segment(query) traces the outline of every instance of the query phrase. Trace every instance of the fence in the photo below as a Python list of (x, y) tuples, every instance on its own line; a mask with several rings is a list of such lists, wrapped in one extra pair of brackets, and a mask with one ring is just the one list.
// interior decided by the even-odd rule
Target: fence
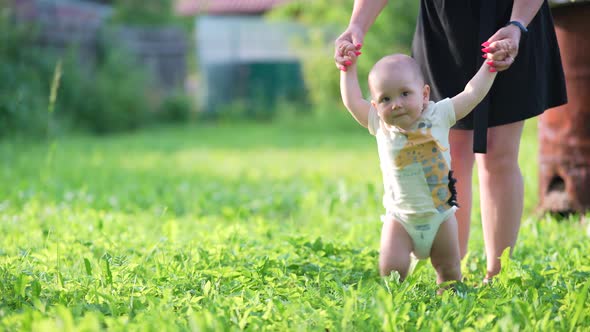
[(158, 28), (118, 26), (111, 29), (107, 34), (118, 40), (122, 46), (137, 58), (139, 62), (145, 66), (147, 70), (154, 74), (158, 84), (163, 88), (170, 89), (179, 88), (184, 85), (187, 70), (186, 65), (187, 44), (185, 38), (184, 32), (180, 29), (168, 27)]
[(13, 0), (17, 20), (32, 22), (38, 25), (39, 29), (38, 42), (42, 47), (62, 53), (74, 46), (77, 51), (81, 66), (92, 68), (95, 64), (101, 41), (115, 41), (120, 46), (128, 50), (148, 71), (152, 73), (156, 81), (164, 91), (169, 91), (183, 87), (186, 74), (186, 41), (183, 31), (178, 29), (165, 27), (161, 28), (142, 28), (124, 27), (106, 28), (106, 23), (113, 11), (110, 6), (83, 1), (63, 0)]

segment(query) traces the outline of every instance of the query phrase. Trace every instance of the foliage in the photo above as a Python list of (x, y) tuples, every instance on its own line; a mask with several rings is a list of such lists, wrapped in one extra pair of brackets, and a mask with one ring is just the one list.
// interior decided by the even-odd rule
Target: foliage
[[(37, 40), (36, 26), (32, 24), (16, 23), (7, 7), (0, 7), (0, 28), (3, 32), (0, 36), (0, 74), (3, 78), (0, 82), (0, 138), (17, 135), (41, 138), (46, 137), (50, 127), (54, 133), (71, 129), (88, 131), (101, 134), (128, 130), (140, 127), (152, 121), (161, 102), (160, 97), (155, 94), (149, 75), (134, 61), (132, 56), (119, 49), (113, 44), (102, 43), (94, 63), (90, 63), (81, 58), (75, 47), (60, 53), (48, 47), (41, 48)], [(165, 115), (180, 119), (187, 110), (180, 96), (171, 97), (161, 108), (167, 112), (176, 112)], [(55, 112), (50, 113), (49, 97), (54, 73), (57, 63), (63, 63), (62, 74), (56, 96)]]
[[(589, 264), (590, 241), (582, 225), (572, 220), (559, 223), (550, 218), (531, 217), (535, 202), (537, 163), (523, 162), (526, 191), (526, 215), (512, 262), (504, 258), (504, 270), (491, 286), (480, 285), (486, 269), (477, 203), (469, 254), (462, 267), (466, 279), (456, 292), (436, 296), (435, 274), (429, 264), (421, 263), (404, 283), (398, 283), (395, 276), (379, 278), (377, 268), (381, 207), (379, 167), (372, 137), (343, 114), (323, 119), (300, 117), (278, 124), (229, 123), (153, 129), (127, 135), (98, 138), (89, 137), (57, 138), (52, 160), (47, 160), (47, 145), (0, 142), (0, 285), (0, 331), (237, 331), (246, 329), (253, 331), (395, 331), (399, 330), (450, 331), (584, 331), (590, 329)], [(521, 161), (533, 160), (537, 150), (534, 121), (526, 126)]]
[(99, 58), (96, 68), (91, 73), (82, 69), (76, 56), (68, 57), (58, 98), (58, 115), (67, 120), (76, 128), (85, 129), (98, 134), (123, 131), (138, 128), (150, 121), (150, 116), (155, 112), (155, 105), (150, 99), (151, 86), (149, 76), (139, 68), (129, 55), (122, 51), (111, 48), (107, 48), (103, 56)]
[(50, 74), (52, 64), (45, 58), (39, 57), (40, 50), (34, 45), (35, 31), (32, 27), (13, 22), (11, 10), (4, 5), (0, 5), (0, 60), (0, 115), (0, 138), (18, 133), (33, 136), (45, 136), (48, 121), (47, 110), (47, 103), (49, 91), (45, 80)]
[[(268, 17), (272, 19), (293, 19), (306, 27), (308, 31), (305, 41), (299, 40), (294, 41), (295, 48), (302, 53), (305, 79), (313, 103), (317, 106), (326, 106), (331, 107), (340, 100), (339, 85), (339, 72), (336, 68), (333, 60), (334, 48), (334, 41), (345, 29), (351, 16), (353, 0), (323, 1), (316, 1), (296, 0), (273, 10)], [(381, 57), (388, 54), (400, 52), (409, 54), (411, 42), (418, 11), (419, 2), (412, 0), (391, 1), (383, 10), (366, 36), (362, 50), (363, 54), (359, 59), (359, 78), (362, 88), (366, 91), (366, 78), (371, 67)]]
[(164, 97), (164, 98), (159, 107), (156, 114), (158, 120), (162, 122), (185, 122), (189, 120), (194, 112), (195, 103), (189, 96), (184, 93), (180, 92), (176, 92)]
[(173, 14), (173, 0), (152, 0), (148, 1), (140, 0), (114, 0), (114, 13), (112, 19), (113, 22), (132, 25), (149, 26), (158, 26), (167, 25), (175, 21), (175, 18)]

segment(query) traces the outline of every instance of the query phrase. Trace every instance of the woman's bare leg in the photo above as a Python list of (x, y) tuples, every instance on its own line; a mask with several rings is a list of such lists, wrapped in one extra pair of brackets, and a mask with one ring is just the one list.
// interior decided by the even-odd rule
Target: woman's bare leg
[(450, 130), (450, 142), (453, 174), (457, 181), (456, 185), (459, 208), (456, 213), (456, 217), (458, 225), (458, 234), (460, 257), (463, 259), (467, 252), (470, 229), (472, 202), (472, 182), (473, 168), (475, 157), (473, 151), (473, 130)]
[(485, 243), (487, 260), (487, 269), (486, 280), (498, 274), (501, 268), (499, 258), (506, 247), (513, 249), (517, 238), (523, 211), (524, 189), (523, 180), (518, 163), (519, 147), (524, 121), (515, 123), (494, 127), (488, 129), (488, 142), (486, 154), (476, 154), (480, 187), (480, 198), (484, 239)]

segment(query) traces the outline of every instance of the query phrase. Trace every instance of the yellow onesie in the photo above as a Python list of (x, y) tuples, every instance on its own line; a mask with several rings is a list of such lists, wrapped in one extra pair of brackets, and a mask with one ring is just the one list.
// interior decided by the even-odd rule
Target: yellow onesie
[(371, 107), (368, 126), (370, 133), (376, 137), (384, 187), (383, 203), (387, 213), (381, 219), (394, 219), (402, 224), (412, 239), (414, 246), (414, 255), (421, 259), (429, 257), (432, 244), (441, 223), (447, 220), (457, 209), (454, 181), (450, 167), (451, 161), (448, 138), (450, 127), (456, 122), (452, 101), (448, 98), (436, 103), (431, 101), (413, 127), (403, 132), (397, 128), (388, 126), (380, 120), (375, 109)]

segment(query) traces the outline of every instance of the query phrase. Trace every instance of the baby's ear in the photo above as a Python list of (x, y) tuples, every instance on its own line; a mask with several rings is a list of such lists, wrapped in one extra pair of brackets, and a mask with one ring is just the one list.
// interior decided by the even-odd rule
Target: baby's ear
[(425, 84), (423, 88), (423, 101), (425, 104), (429, 103), (430, 99), (430, 86), (427, 84)]

